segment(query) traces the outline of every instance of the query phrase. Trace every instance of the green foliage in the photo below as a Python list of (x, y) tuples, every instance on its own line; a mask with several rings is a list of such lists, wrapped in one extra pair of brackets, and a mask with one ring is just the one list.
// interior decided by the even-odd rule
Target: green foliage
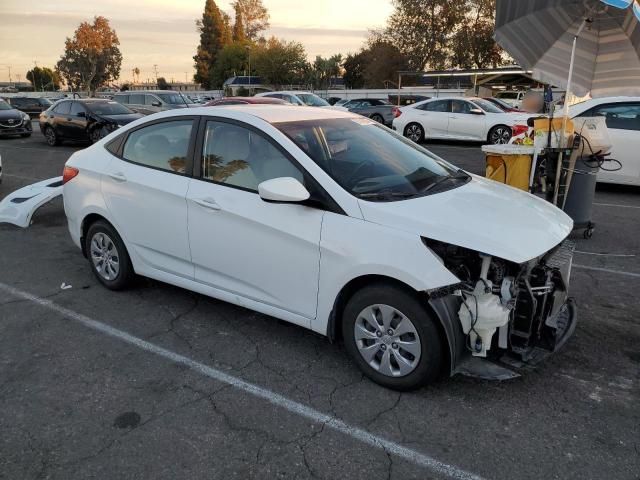
[(237, 4), (234, 6), (235, 14), (235, 22), (233, 28), (233, 42), (244, 42), (246, 38), (245, 33), (245, 29), (242, 14), (241, 8)]
[(211, 75), (210, 70), (215, 63), (218, 53), (223, 47), (231, 42), (231, 34), (228, 15), (222, 13), (216, 4), (214, 0), (206, 0), (205, 7), (202, 18), (203, 19), (196, 22), (197, 28), (200, 34), (200, 42), (196, 54), (193, 58), (195, 62), (195, 71), (194, 80), (202, 85), (206, 89), (211, 89), (210, 79)]
[(362, 50), (356, 54), (348, 54), (343, 64), (344, 72), (343, 77), (346, 88), (357, 89), (364, 88), (365, 84), (364, 79), (364, 70), (366, 66), (366, 56)]
[(322, 89), (327, 89), (331, 78), (339, 75), (341, 70), (341, 66), (343, 59), (341, 54), (337, 54), (328, 58), (324, 58), (320, 56), (317, 56), (312, 66), (312, 80), (315, 88)]
[(242, 74), (248, 66), (249, 54), (250, 45), (246, 42), (234, 42), (224, 47), (219, 51), (214, 65), (210, 72), (209, 84), (214, 88), (221, 88), (225, 80), (233, 76)]
[(348, 55), (343, 65), (345, 70), (344, 79), (348, 88), (387, 88), (389, 83), (397, 84), (399, 71), (407, 70), (409, 67), (409, 61), (397, 47), (386, 41), (382, 40), (372, 40), (367, 48), (362, 49), (358, 54)]
[(169, 84), (164, 77), (158, 77), (157, 80), (157, 86), (159, 90), (170, 90), (171, 88)]
[(59, 73), (47, 67), (36, 67), (34, 69), (27, 71), (26, 77), (32, 84), (35, 90), (60, 90), (61, 79)]
[(252, 74), (258, 75), (262, 77), (264, 83), (270, 84), (277, 88), (283, 85), (292, 84), (298, 84), (303, 82), (309, 70), (309, 65), (306, 59), (306, 53), (303, 45), (297, 42), (287, 42), (273, 37), (254, 46), (251, 52)]
[(236, 19), (238, 11), (241, 15), (244, 27), (244, 34), (245, 38), (253, 42), (260, 40), (260, 34), (269, 28), (269, 14), (266, 8), (263, 4), (261, 0), (235, 0), (232, 4), (236, 13)]
[(82, 22), (74, 34), (73, 38), (67, 38), (65, 44), (65, 51), (56, 65), (57, 72), (62, 76), (69, 87), (76, 90), (85, 89), (92, 95), (97, 88), (106, 84), (118, 78), (122, 61), (122, 56), (119, 49), (119, 40), (115, 31), (110, 27), (109, 22), (105, 17), (97, 16), (92, 23)]

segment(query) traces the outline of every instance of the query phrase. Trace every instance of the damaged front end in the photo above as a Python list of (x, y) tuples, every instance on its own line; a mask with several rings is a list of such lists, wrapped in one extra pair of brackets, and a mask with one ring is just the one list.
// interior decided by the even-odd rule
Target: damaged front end
[(573, 333), (577, 320), (576, 308), (568, 293), (574, 247), (574, 243), (567, 239), (545, 254), (522, 264), (512, 262), (465, 248), (434, 240), (423, 238), (424, 243), (461, 282), (429, 293), (431, 305), (442, 319), (443, 304), (448, 305), (447, 311), (459, 321), (462, 341), (458, 340), (452, 361), (452, 373), (458, 371), (468, 353), (473, 357), (487, 358), (518, 367), (527, 364), (535, 364), (549, 354), (559, 349)]

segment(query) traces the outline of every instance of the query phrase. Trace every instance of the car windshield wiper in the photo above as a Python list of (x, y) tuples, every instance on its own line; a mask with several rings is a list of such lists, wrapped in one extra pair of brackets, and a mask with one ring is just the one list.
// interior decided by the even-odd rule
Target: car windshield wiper
[(385, 191), (379, 191), (377, 192), (367, 192), (355, 194), (358, 198), (368, 200), (383, 200), (398, 199), (414, 197), (416, 193), (403, 192)]
[(438, 186), (448, 181), (457, 180), (462, 180), (466, 181), (471, 177), (462, 170), (458, 170), (455, 175), (451, 175), (444, 177), (442, 177), (432, 184), (428, 186), (419, 193), (424, 194), (434, 189)]

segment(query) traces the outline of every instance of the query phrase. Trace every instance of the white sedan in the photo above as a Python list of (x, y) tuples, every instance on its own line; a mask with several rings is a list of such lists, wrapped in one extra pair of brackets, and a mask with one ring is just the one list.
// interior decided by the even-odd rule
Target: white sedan
[(612, 162), (606, 162), (598, 174), (598, 181), (605, 183), (640, 185), (640, 97), (608, 97), (589, 100), (570, 107), (570, 114), (571, 118), (582, 117), (596, 117), (601, 116), (606, 119), (608, 133), (613, 147), (611, 153), (610, 158), (618, 160), (622, 166)]
[[(527, 130), (527, 120), (532, 114), (505, 112), (489, 102), (480, 98), (437, 98), (420, 102), (401, 108), (398, 115), (393, 122), (393, 129), (415, 142), (419, 142), (429, 139), (439, 139), (487, 142), (493, 144), (507, 144), (512, 136)], [(513, 131), (517, 125), (518, 129)]]
[(556, 351), (572, 333), (576, 322), (575, 308), (568, 297), (571, 249), (565, 240), (572, 228), (572, 219), (549, 203), (516, 189), (469, 175), (373, 121), (351, 113), (318, 108), (257, 105), (250, 109), (236, 106), (167, 111), (130, 123), (88, 148), (74, 153), (65, 165), (63, 195), (70, 236), (86, 257), (96, 277), (105, 287), (116, 290), (127, 287), (136, 273), (262, 312), (343, 341), (350, 355), (367, 376), (385, 386), (401, 390), (420, 387), (444, 373), (453, 375), (467, 356), (484, 357), (512, 352), (525, 360), (537, 349)]

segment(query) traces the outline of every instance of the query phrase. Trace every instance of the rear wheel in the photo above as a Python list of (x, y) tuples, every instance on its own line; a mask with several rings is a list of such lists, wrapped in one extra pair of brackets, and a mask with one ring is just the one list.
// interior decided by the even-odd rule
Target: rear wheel
[(382, 116), (378, 114), (373, 114), (371, 117), (371, 119), (379, 123), (384, 124), (384, 120)]
[(44, 133), (45, 139), (48, 145), (52, 146), (56, 146), (60, 144), (60, 141), (57, 135), (54, 130), (51, 126), (47, 126), (44, 131)]
[(411, 123), (406, 126), (404, 132), (404, 136), (417, 143), (418, 143), (424, 140), (424, 131), (421, 125), (417, 123)]
[(103, 285), (112, 290), (120, 290), (125, 288), (133, 281), (134, 273), (129, 256), (122, 240), (113, 227), (105, 221), (97, 221), (89, 227), (85, 240), (85, 248), (93, 273)]
[(403, 289), (387, 284), (377, 284), (358, 291), (349, 301), (344, 309), (342, 327), (345, 346), (350, 355), (366, 376), (383, 386), (398, 390), (412, 390), (428, 384), (437, 378), (442, 368), (442, 349), (439, 331), (430, 314), (416, 297)]
[(488, 135), (488, 142), (491, 144), (507, 144), (512, 136), (512, 130), (510, 127), (503, 125), (498, 125), (491, 129)]

